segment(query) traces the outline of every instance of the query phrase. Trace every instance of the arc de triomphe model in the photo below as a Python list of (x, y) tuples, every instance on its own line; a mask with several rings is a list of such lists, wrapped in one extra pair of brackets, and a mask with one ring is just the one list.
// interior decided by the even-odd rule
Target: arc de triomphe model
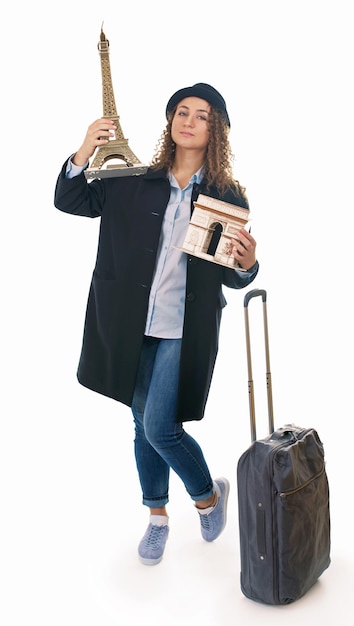
[(182, 250), (198, 257), (221, 264), (228, 267), (232, 267), (242, 271), (237, 261), (232, 255), (233, 239), (237, 239), (238, 231), (246, 226), (249, 219), (249, 211), (241, 207), (201, 194), (200, 193), (194, 204), (194, 208), (183, 245)]

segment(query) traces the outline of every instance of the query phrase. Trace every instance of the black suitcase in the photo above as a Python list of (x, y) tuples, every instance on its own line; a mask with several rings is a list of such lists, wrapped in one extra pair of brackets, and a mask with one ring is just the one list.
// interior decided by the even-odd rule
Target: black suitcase
[[(248, 385), (252, 444), (239, 458), (237, 466), (237, 483), (240, 549), (240, 583), (243, 594), (250, 599), (272, 605), (290, 604), (303, 596), (317, 580), (330, 563), (330, 519), (328, 478), (326, 474), (324, 448), (315, 428), (304, 428), (290, 424), (274, 431), (272, 390), (269, 353), (267, 311), (267, 295), (265, 290), (254, 289), (245, 295), (244, 304), (248, 373)], [(251, 298), (262, 296), (265, 345), (269, 435), (263, 439), (256, 440), (255, 404), (254, 399), (248, 306)]]

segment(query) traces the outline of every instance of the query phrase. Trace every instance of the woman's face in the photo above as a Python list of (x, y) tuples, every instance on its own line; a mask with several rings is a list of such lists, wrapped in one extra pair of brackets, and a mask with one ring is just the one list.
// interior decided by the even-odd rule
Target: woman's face
[(206, 150), (209, 139), (209, 124), (210, 106), (208, 102), (202, 99), (195, 97), (187, 97), (179, 102), (172, 122), (171, 131), (172, 139), (176, 145), (182, 148), (189, 149)]

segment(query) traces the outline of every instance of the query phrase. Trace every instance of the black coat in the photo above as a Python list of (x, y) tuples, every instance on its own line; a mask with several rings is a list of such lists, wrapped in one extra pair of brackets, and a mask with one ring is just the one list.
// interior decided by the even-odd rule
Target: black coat
[[(68, 213), (90, 217), (101, 217), (97, 257), (89, 292), (81, 353), (77, 375), (81, 384), (99, 393), (131, 406), (147, 314), (149, 297), (162, 223), (170, 194), (170, 184), (165, 172), (149, 170), (145, 175), (96, 179), (88, 183), (83, 173), (71, 179), (65, 178), (66, 162), (57, 180), (54, 203), (57, 208)], [(253, 273), (243, 273), (189, 255), (188, 259), (184, 324), (181, 355), (179, 399), (177, 418), (180, 422), (198, 420), (203, 417), (217, 354), (221, 312), (226, 303), (222, 290), (222, 284), (232, 288), (244, 288), (256, 277), (258, 264)], [(200, 193), (219, 198), (216, 188), (206, 191), (202, 184), (193, 189), (192, 203)], [(229, 193), (220, 199), (249, 208), (246, 200)]]

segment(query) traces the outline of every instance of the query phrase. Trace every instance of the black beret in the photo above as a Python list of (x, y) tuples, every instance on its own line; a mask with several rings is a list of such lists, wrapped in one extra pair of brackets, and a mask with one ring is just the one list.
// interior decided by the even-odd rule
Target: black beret
[(224, 99), (218, 91), (209, 84), (201, 83), (194, 84), (195, 85), (181, 89), (174, 93), (168, 101), (166, 109), (166, 118), (169, 112), (183, 99), (187, 97), (197, 97), (206, 100), (211, 105), (220, 111), (224, 113), (228, 125), (230, 128), (230, 122), (226, 107), (226, 104)]

